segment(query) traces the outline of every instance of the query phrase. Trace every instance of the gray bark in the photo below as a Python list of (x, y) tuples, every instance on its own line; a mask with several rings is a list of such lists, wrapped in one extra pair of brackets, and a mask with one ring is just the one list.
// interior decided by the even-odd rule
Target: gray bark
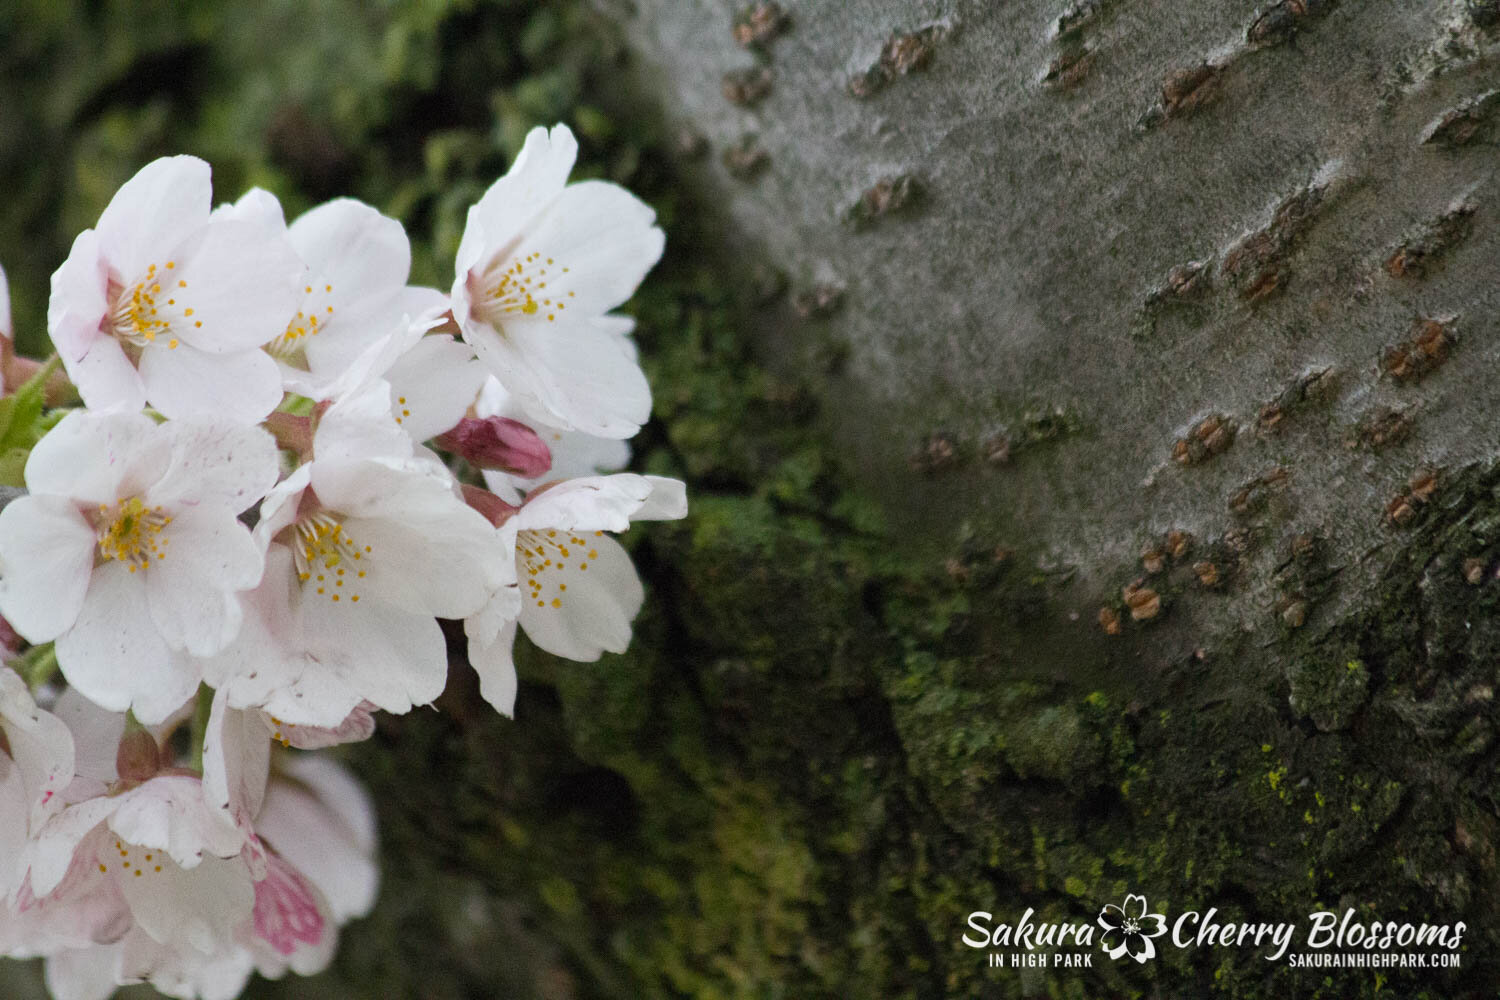
[[(737, 4), (720, 0), (640, 0), (620, 16), (642, 58), (641, 74), (672, 118), (715, 150), (693, 173), (723, 206), (731, 240), (786, 272), (793, 296), (830, 284), (845, 292), (826, 334), (847, 344), (847, 365), (827, 380), (828, 418), (853, 467), (920, 551), (941, 551), (963, 526), (1070, 578), (1047, 643), (1016, 651), (1034, 666), (1064, 672), (1104, 638), (1097, 616), (1109, 604), (1132, 626), (1122, 593), (1145, 572), (1138, 558), (1176, 528), (1197, 540), (1187, 562), (1214, 562), (1215, 587), (1187, 586), (1152, 620), (1154, 649), (1212, 645), (1217, 636), (1337, 621), (1364, 602), (1388, 566), (1390, 543), (1405, 517), (1399, 497), (1427, 492), (1423, 470), (1444, 474), (1494, 455), (1496, 255), (1495, 36), (1485, 33), (1486, 4), (1439, 0), (1335, 3), (1135, 0), (788, 3), (789, 29), (754, 53), (731, 37)], [(763, 314), (762, 356), (784, 372), (809, 370), (818, 338), (785, 303)], [(1296, 535), (1316, 538), (1337, 578), (1318, 593), (1287, 593), (1276, 572)], [(921, 193), (882, 216), (879, 190), (879, 181), (911, 180)], [(766, 156), (749, 180), (725, 162), (746, 141)], [(769, 73), (770, 91), (747, 107), (765, 79), (724, 77), (760, 64)], [(881, 70), (883, 45), (900, 34), (916, 35)]]

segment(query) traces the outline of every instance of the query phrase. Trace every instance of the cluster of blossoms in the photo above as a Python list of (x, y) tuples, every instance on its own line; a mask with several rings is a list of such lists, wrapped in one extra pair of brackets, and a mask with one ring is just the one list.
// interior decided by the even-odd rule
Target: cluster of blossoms
[(578, 147), (566, 127), (533, 130), (512, 168), (470, 210), (449, 292), (408, 286), (410, 247), (401, 225), (358, 201), (339, 198), (286, 223), (276, 198), (259, 189), (212, 209), (209, 166), (186, 155), (153, 161), (123, 186), (53, 276), (47, 328), (83, 407), (43, 414), (24, 464), (25, 491), (0, 511), (0, 611), (10, 628), (11, 666), (0, 674), (0, 955), (45, 957), (48, 986), (59, 1000), (103, 1000), (120, 984), (147, 981), (174, 997), (234, 998), (251, 974), (312, 973), (329, 963), (339, 926), (371, 907), (378, 881), (373, 814), (365, 793), (334, 761), (306, 751), (370, 737), (377, 709), (399, 714), (433, 701), (445, 687), (449, 658), (439, 619), (461, 620), (483, 697), (510, 716), (518, 690), (511, 652), (518, 626), (541, 649), (582, 662), (625, 649), (644, 593), (627, 553), (611, 536), (637, 521), (685, 516), (682, 482), (618, 472), (651, 405), (626, 318), (612, 314), (660, 257), (664, 238), (650, 209), (616, 184), (567, 181)]

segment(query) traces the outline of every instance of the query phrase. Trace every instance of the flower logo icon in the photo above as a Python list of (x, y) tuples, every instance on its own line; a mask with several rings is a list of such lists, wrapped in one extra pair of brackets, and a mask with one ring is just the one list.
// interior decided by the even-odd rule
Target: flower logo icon
[(1156, 952), (1152, 939), (1166, 933), (1166, 921), (1163, 915), (1148, 912), (1145, 896), (1129, 894), (1121, 906), (1110, 904), (1102, 907), (1096, 922), (1104, 931), (1100, 941), (1102, 947), (1111, 959), (1117, 959), (1125, 953), (1142, 965), (1155, 956)]

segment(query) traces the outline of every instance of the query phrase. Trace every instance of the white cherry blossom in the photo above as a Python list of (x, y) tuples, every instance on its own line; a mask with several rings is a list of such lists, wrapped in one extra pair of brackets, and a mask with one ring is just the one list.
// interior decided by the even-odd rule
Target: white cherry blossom
[(565, 126), (533, 130), (509, 171), (471, 208), (457, 256), (457, 273), (451, 296), (453, 315), (465, 338), (530, 418), (559, 428), (619, 439), (633, 435), (650, 415), (650, 390), (636, 360), (598, 320), (627, 300), (662, 253), (664, 238), (649, 207), (619, 186), (599, 180), (566, 184), (577, 154), (577, 141)]
[(570, 480), (534, 493), (497, 531), (513, 554), (514, 582), (498, 590), (483, 610), (465, 621), (470, 661), (480, 676), (482, 694), (499, 712), (512, 715), (517, 684), (511, 649), (517, 624), (540, 649), (585, 663), (596, 660), (605, 652), (624, 652), (630, 641), (633, 622), (645, 595), (629, 555), (608, 533), (626, 531), (632, 521), (683, 518), (687, 508), (683, 482), (662, 477), (619, 474)]
[(210, 655), (232, 642), (242, 622), (239, 592), (253, 588), (261, 577), (262, 553), (236, 515), (268, 493), (278, 473), (275, 443), (264, 431), (221, 421), (172, 421), (159, 425), (141, 414), (72, 412), (33, 449), (25, 469), (30, 494), (12, 501), (0, 514), (0, 610), (19, 633), (33, 643), (55, 640), (58, 663), (72, 687), (111, 711), (133, 710), (143, 723), (159, 723), (193, 694), (201, 678), (191, 661), (178, 654)]
[(53, 275), (47, 326), (70, 378), (90, 408), (137, 410), (148, 404), (169, 417), (210, 414), (253, 424), (272, 410), (283, 397), (276, 365), (260, 347), (285, 329), (295, 313), (301, 263), (287, 240), (250, 221), (227, 217), (210, 220), (210, 174), (208, 164), (191, 156), (177, 156), (152, 161), (119, 189), (94, 228), (79, 234), (66, 261)]

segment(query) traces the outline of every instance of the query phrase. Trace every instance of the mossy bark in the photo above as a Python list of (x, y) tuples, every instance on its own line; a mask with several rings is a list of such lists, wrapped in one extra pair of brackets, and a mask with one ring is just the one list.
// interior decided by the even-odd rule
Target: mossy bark
[[(187, 150), (213, 159), (222, 197), (263, 182), (298, 208), (333, 192), (358, 194), (402, 218), (418, 237), (417, 279), (442, 284), (468, 202), (506, 163), (530, 123), (568, 120), (583, 138), (588, 171), (629, 183), (661, 211), (670, 250), (633, 305), (657, 414), (636, 444), (637, 467), (689, 480), (692, 516), (627, 537), (650, 591), (630, 653), (586, 665), (522, 651), (517, 721), (501, 720), (480, 701), (461, 649), (439, 709), (390, 720), (350, 756), (380, 803), (386, 883), (375, 914), (349, 928), (334, 970), (309, 983), (258, 984), (256, 996), (598, 998), (1480, 996), (1497, 982), (1495, 650), (1500, 643), (1500, 474), (1487, 418), (1494, 245), (1485, 103), (1471, 132), (1442, 116), (1485, 89), (1490, 45), (1481, 4), (1016, 3), (792, 5), (789, 30), (752, 52), (735, 46), (732, 5), (437, 4), (378, 14), (331, 0), (313, 13), (298, 5), (137, 20), (128, 4), (80, 5), (76, 19), (17, 18), (8, 80), (31, 137), (0, 157), (18, 192), (4, 245), (33, 248), (11, 271), (24, 343), (36, 346), (47, 272), (121, 179), (152, 154)], [(1461, 969), (1439, 974), (1299, 972), (1242, 950), (1165, 950), (1152, 964), (1000, 973), (960, 942), (970, 910), (1083, 922), (1132, 891), (1166, 914), (1217, 906), (1223, 920), (1296, 920), (1317, 909), (1468, 925)], [(751, 111), (725, 103), (723, 72), (767, 65), (773, 87)]]

